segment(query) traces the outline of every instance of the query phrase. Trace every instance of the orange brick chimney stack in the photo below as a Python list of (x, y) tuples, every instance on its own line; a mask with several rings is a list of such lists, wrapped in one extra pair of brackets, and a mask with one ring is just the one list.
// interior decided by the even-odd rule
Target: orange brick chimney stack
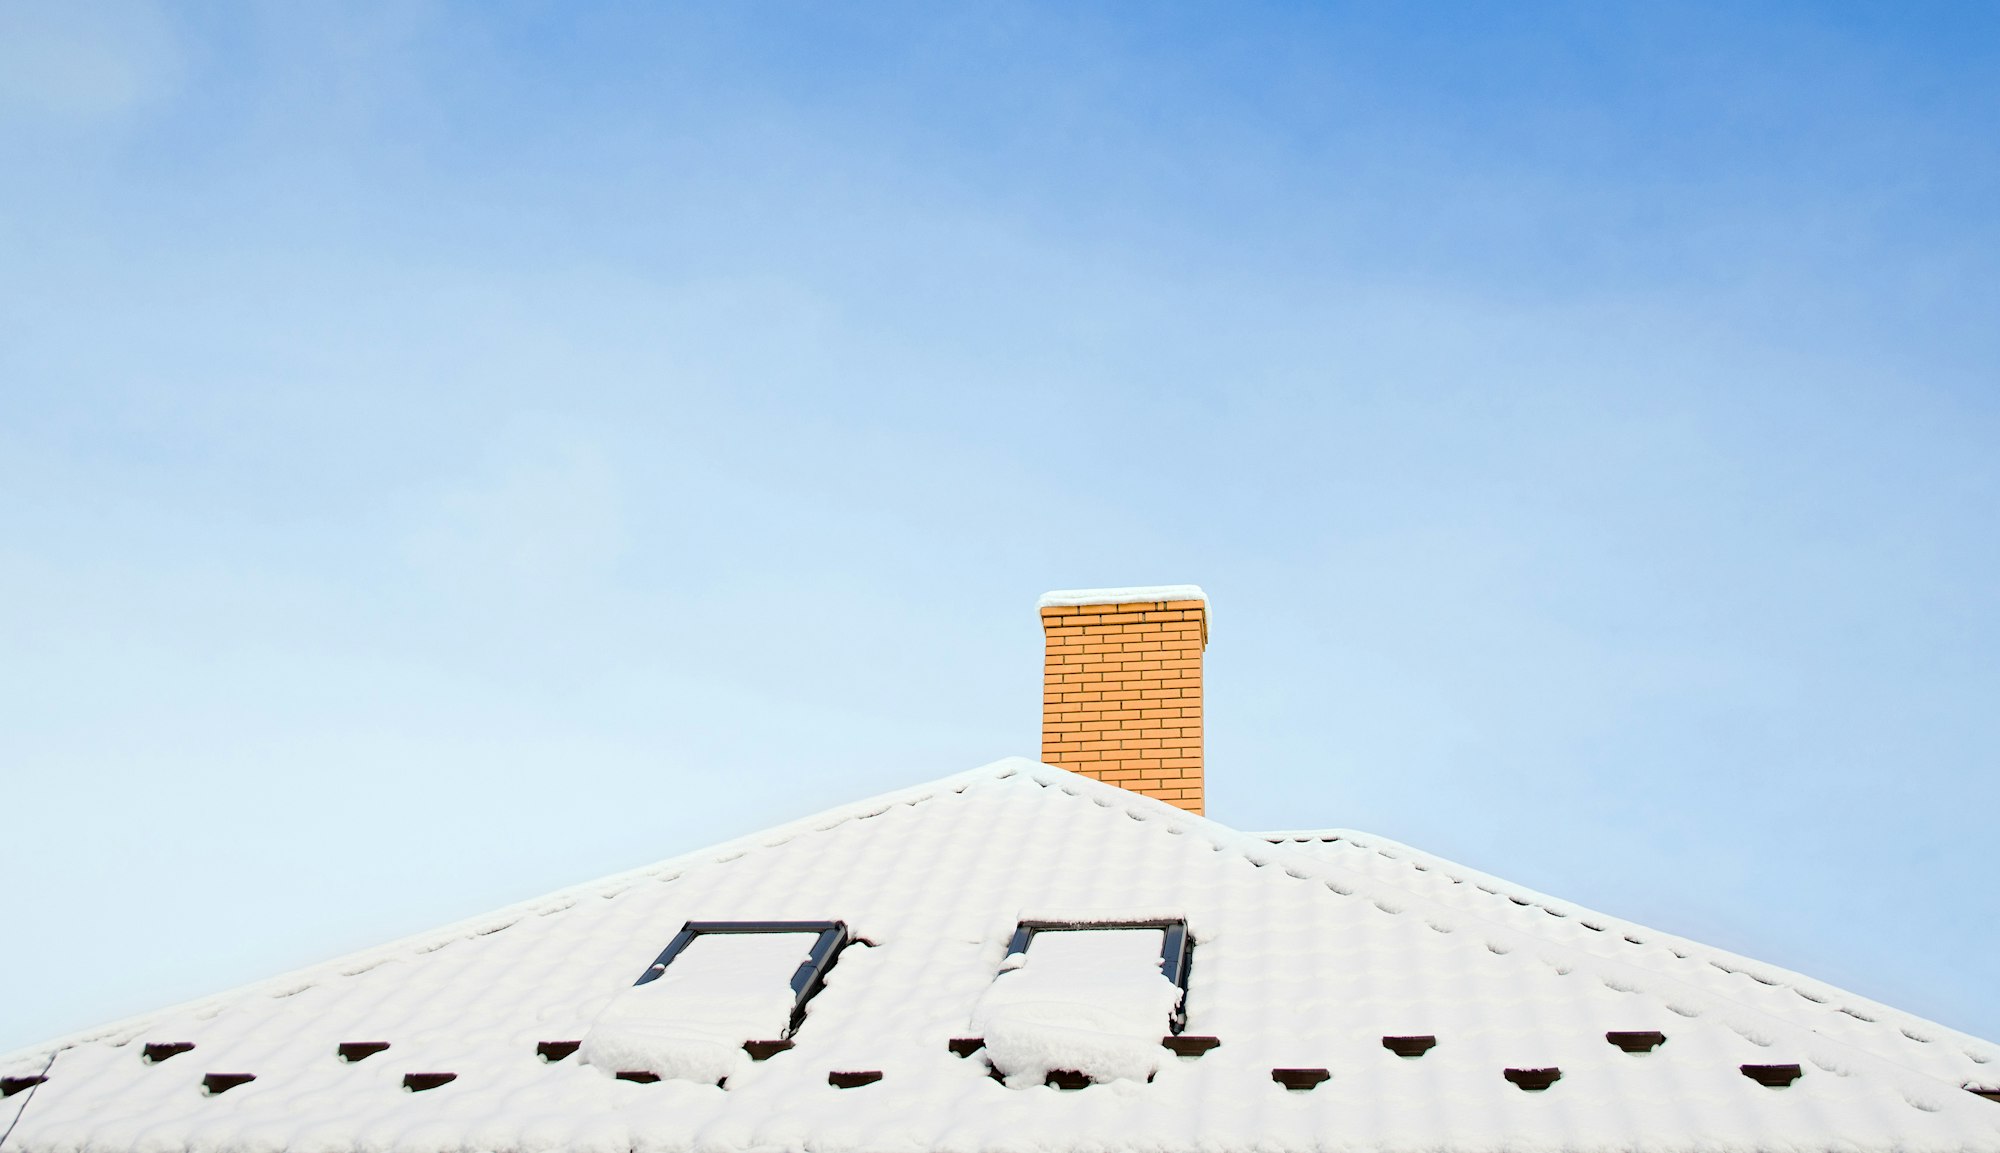
[(1042, 595), (1038, 605), (1046, 640), (1042, 760), (1165, 801), (1198, 814), (1203, 812), (1202, 655), (1207, 639), (1207, 597), (1197, 585), (1175, 585), (1109, 589), (1061, 590)]

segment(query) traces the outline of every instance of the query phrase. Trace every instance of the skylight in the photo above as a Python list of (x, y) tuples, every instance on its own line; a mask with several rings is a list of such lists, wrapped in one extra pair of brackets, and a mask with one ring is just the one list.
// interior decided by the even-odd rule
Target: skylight
[(689, 922), (636, 981), (604, 1010), (582, 1041), (583, 1060), (613, 1076), (642, 1083), (669, 1077), (719, 1084), (754, 1052), (760, 1058), (789, 1047), (789, 1038), (803, 1022), (808, 1001), (817, 992), (847, 937), (845, 925), (837, 922)]
[(1184, 921), (1093, 923), (1022, 922), (1001, 970), (974, 1010), (973, 1026), (983, 1037), (989, 1060), (1011, 1087), (1150, 1078), (1161, 1061), (1163, 1036), (1180, 1030), (1190, 947)]

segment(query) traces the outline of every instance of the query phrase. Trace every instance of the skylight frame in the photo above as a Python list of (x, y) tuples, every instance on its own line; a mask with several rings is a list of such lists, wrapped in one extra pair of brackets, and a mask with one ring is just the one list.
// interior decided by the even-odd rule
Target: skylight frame
[(1007, 949), (1007, 955), (1026, 954), (1036, 933), (1046, 931), (1134, 930), (1162, 930), (1161, 973), (1180, 989), (1180, 994), (1169, 1020), (1170, 1034), (1179, 1035), (1185, 1027), (1188, 980), (1194, 943), (1184, 917), (1119, 921), (1025, 920), (1019, 922)]
[(841, 951), (854, 939), (844, 921), (687, 921), (667, 946), (634, 983), (634, 987), (647, 984), (661, 977), (674, 959), (702, 935), (816, 933), (817, 937), (805, 960), (794, 973), (789, 983), (795, 998), (789, 1022), (780, 1039), (789, 1039), (803, 1023), (807, 1004), (822, 988), (826, 974), (835, 964)]

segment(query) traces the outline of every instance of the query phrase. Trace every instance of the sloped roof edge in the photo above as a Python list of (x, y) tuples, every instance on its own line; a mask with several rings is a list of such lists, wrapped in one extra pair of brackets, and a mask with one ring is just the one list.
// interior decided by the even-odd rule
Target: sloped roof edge
[[(585, 898), (623, 889), (658, 876), (726, 862), (761, 847), (879, 813), (899, 805), (912, 805), (964, 789), (975, 782), (1038, 770), (1070, 776), (1063, 771), (1016, 755), (930, 782), (879, 794), (659, 861), (595, 879), (348, 954), (96, 1026), (0, 1054), (0, 1069), (34, 1063), (60, 1050), (123, 1035), (136, 1035), (153, 1021), (175, 1014), (197, 1013), (244, 996), (356, 971), (373, 963), (411, 951), (427, 951), (450, 942), (491, 933), (522, 918), (558, 910)], [(1197, 819), (1162, 802), (1151, 802), (1190, 821)]]
[[(1416, 915), (1437, 932), (1471, 931), (1496, 954), (1521, 949), (1562, 974), (1579, 968), (1619, 992), (1640, 992), (1683, 1017), (1714, 1012), (1716, 1021), (1753, 1040), (1775, 1029), (1824, 1069), (1867, 1069), (1898, 1084), (1911, 1103), (1930, 1111), (1953, 1108), (1958, 1087), (1861, 1043), (1824, 1034), (1797, 1021), (1653, 967), (1597, 953), (1479, 912), (1442, 903), (1433, 896), (1270, 841), (1267, 834), (1243, 833), (1152, 799), (1066, 771), (1019, 758), (1010, 758), (928, 783), (875, 796), (633, 870), (622, 872), (387, 944), (6, 1054), (0, 1064), (34, 1063), (63, 1048), (127, 1035), (128, 1040), (159, 1018), (178, 1012), (198, 1012), (236, 999), (297, 984), (356, 974), (402, 953), (430, 951), (456, 941), (495, 932), (529, 915), (560, 912), (586, 897), (610, 895), (648, 880), (671, 881), (686, 873), (724, 865), (760, 848), (774, 847), (801, 836), (969, 790), (977, 785), (1017, 777), (1161, 827), (1162, 832), (1187, 835), (1217, 851), (1238, 853), (1252, 865), (1373, 902), (1383, 913)], [(1928, 1026), (1918, 1018), (1884, 1009), (1903, 1021)], [(1992, 1046), (1967, 1037), (1986, 1055)], [(1991, 1059), (1966, 1049), (1975, 1062)]]
[[(1645, 962), (1659, 962), (1668, 954), (1679, 960), (1696, 960), (1725, 974), (1746, 976), (1760, 985), (1792, 991), (1804, 1003), (1796, 1007), (1811, 1013), (1840, 1014), (1887, 1031), (1897, 1031), (1912, 1041), (1953, 1044), (1974, 1062), (2000, 1067), (2000, 1047), (1985, 1039), (1827, 983), (1801, 973), (1570, 902), (1388, 838), (1356, 829), (1272, 830), (1252, 835), (1280, 849), (1293, 848), (1297, 855), (1323, 865), (1338, 865), (1296, 848), (1303, 843), (1341, 841), (1383, 857), (1469, 885), (1499, 901), (1544, 911), (1604, 930), (1607, 939), (1620, 940), (1634, 947), (1636, 967), (1660, 980), (1675, 981), (1674, 975)], [(1737, 1001), (1745, 1010), (1769, 1016), (1769, 1010)], [(1532, 932), (1516, 925), (1494, 920), (1514, 932)], [(1718, 996), (1713, 990), (1702, 990), (1703, 996)]]

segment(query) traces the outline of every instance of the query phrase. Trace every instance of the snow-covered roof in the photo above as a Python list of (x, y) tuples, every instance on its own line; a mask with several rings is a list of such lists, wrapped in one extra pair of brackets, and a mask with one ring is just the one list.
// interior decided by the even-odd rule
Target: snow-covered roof
[(1044, 593), (1037, 601), (1037, 608), (1051, 607), (1152, 602), (1193, 601), (1207, 602), (1206, 594), (1199, 586), (1189, 584), (1109, 588), (1054, 590)]
[[(1965, 1089), (2000, 1087), (2000, 1048), (1815, 982), (1563, 904), (1382, 840), (1345, 832), (1243, 834), (1154, 800), (1059, 770), (1015, 759), (845, 808), (250, 987), (0, 1058), (0, 1077), (47, 1080), (0, 1100), (4, 1153), (473, 1153), (479, 1151), (926, 1153), (1413, 1150), (2000, 1150), (2000, 1106)], [(1197, 1056), (1159, 1049), (1150, 1082), (1126, 1077), (1067, 1091), (1016, 1076), (1004, 1084), (965, 1039), (1003, 984), (1035, 971), (1051, 990), (1037, 1005), (1068, 996), (1064, 968), (1116, 950), (1009, 954), (1023, 922), (1186, 924), (1185, 1036), (1220, 1042)], [(634, 985), (688, 923), (747, 921), (843, 925), (850, 936), (787, 1048), (757, 1060), (730, 1052), (723, 1086), (679, 1076), (624, 1081), (552, 1042), (580, 1042), (605, 1018), (631, 1022), (647, 987)], [(1151, 985), (1119, 1012), (1158, 1012), (1161, 994)], [(744, 962), (779, 972), (797, 954), (782, 951)], [(202, 1089), (211, 1074), (254, 1075), (217, 1093)], [(358, 1060), (340, 1060), (339, 1045), (388, 1044)]]

